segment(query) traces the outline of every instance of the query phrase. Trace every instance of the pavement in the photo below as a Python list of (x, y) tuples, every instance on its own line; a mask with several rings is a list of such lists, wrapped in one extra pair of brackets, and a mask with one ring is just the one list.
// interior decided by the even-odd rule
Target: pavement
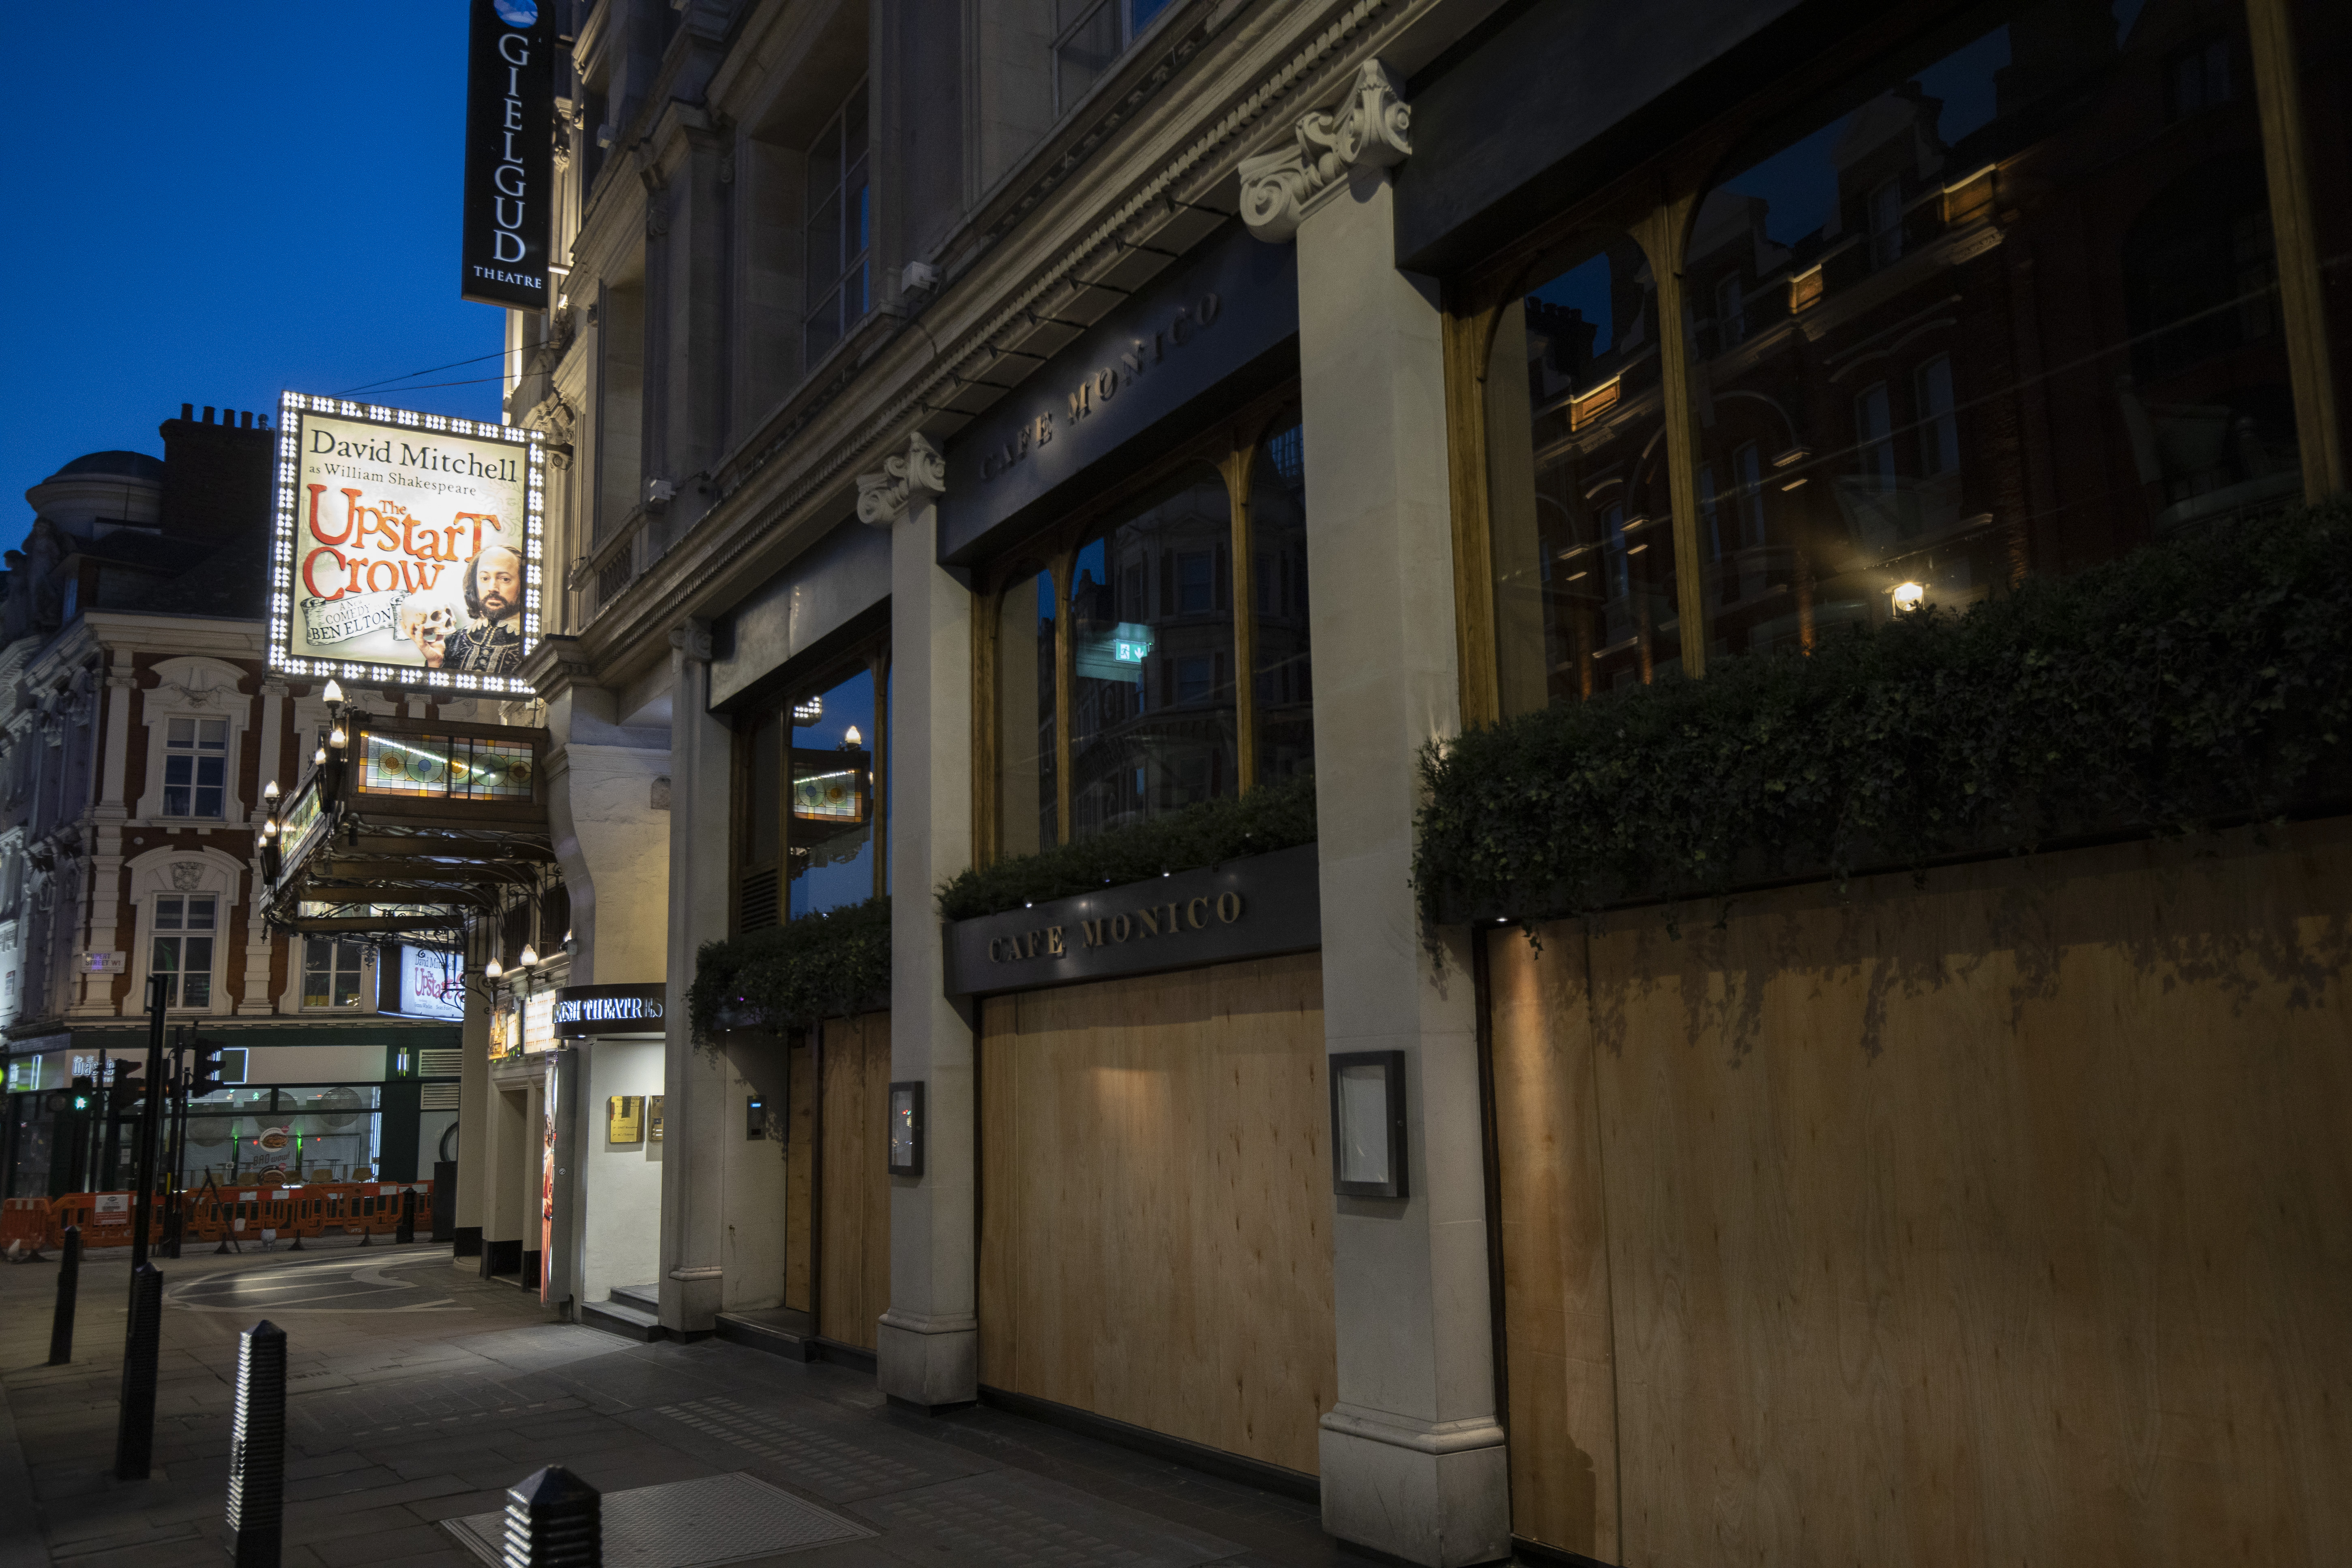
[(239, 1333), (265, 1317), (288, 1332), (289, 1381), (284, 1568), (484, 1568), (462, 1534), (491, 1532), (507, 1488), (545, 1464), (562, 1464), (604, 1492), (607, 1568), (732, 1561), (819, 1568), (832, 1564), (1299, 1568), (1377, 1562), (1323, 1535), (1316, 1507), (983, 1406), (929, 1416), (889, 1406), (863, 1371), (823, 1363), (802, 1364), (721, 1341), (643, 1344), (554, 1318), (531, 1294), (480, 1279), (445, 1247), (345, 1245), (156, 1261), (167, 1282), (152, 1477), (136, 1482), (112, 1479), (129, 1271), (127, 1248), (85, 1255), (72, 1363), (45, 1366), (58, 1272), (54, 1262), (0, 1267), (0, 1568), (215, 1568), (228, 1549), (225, 1508)]

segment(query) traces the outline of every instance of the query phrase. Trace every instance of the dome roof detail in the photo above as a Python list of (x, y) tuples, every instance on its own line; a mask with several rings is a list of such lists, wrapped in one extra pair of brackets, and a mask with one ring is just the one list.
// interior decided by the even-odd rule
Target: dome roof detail
[(88, 454), (71, 460), (52, 476), (52, 479), (73, 476), (116, 476), (161, 484), (166, 472), (162, 460), (141, 453), (121, 450), (110, 450)]

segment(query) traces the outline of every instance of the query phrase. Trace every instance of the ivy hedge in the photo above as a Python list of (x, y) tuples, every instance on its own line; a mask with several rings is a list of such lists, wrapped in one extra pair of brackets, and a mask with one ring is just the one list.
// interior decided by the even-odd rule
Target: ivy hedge
[(1413, 883), (1427, 919), (1558, 918), (1633, 901), (1727, 897), (1739, 888), (1798, 876), (1846, 876), (2122, 831), (2180, 832), (2223, 820), (2267, 820), (2340, 798), (2352, 716), (2352, 506), (2332, 504), (2208, 528), (2067, 577), (2042, 578), (1959, 613), (1929, 609), (1823, 638), (1812, 654), (1725, 658), (1703, 680), (1670, 679), (1515, 718), (1426, 748)]
[(939, 912), (948, 920), (970, 919), (1138, 880), (1313, 842), (1317, 837), (1313, 777), (1302, 774), (1239, 795), (1206, 802), (1134, 825), (960, 874), (940, 887), (937, 894)]
[(888, 996), (891, 976), (890, 907), (886, 896), (858, 904), (795, 919), (781, 925), (701, 946), (688, 998), (690, 1028), (695, 1038), (709, 1043), (723, 1029), (749, 1026), (778, 1029), (812, 1027), (822, 1018), (847, 1016)]

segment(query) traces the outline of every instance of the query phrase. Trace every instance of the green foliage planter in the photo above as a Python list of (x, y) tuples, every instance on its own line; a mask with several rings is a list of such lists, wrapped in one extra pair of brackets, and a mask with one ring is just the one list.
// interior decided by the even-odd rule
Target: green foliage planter
[(720, 1031), (735, 1027), (808, 1028), (827, 1017), (841, 1017), (887, 1005), (891, 976), (890, 905), (886, 896), (860, 904), (797, 919), (779, 926), (701, 946), (688, 999), (690, 1027), (695, 1039), (709, 1044)]
[(938, 906), (942, 917), (951, 921), (975, 918), (1160, 876), (1164, 872), (1188, 870), (1316, 841), (1314, 778), (1301, 775), (1234, 797), (1211, 801), (1127, 827), (960, 874), (939, 889)]
[(1952, 856), (2015, 851), (2085, 835), (2186, 830), (2221, 820), (2263, 820), (2341, 801), (2352, 712), (2352, 507), (2330, 505), (2214, 527), (2067, 578), (2042, 579), (1960, 614), (1929, 611), (1825, 637), (1813, 655), (1724, 658), (1703, 681), (1672, 679), (1513, 719), (1426, 750), (1414, 879), (1424, 915), (1432, 920), (1559, 918), (1643, 900), (1724, 897), (1742, 887), (1793, 878), (1924, 867)]

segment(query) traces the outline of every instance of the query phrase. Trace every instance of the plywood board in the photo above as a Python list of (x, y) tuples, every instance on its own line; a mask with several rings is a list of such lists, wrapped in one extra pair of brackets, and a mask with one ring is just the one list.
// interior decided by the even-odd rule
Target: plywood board
[(815, 1050), (806, 1036), (795, 1036), (787, 1051), (786, 1244), (782, 1305), (797, 1311), (814, 1312), (813, 1284), (814, 1267), (813, 1227), (817, 1118)]
[(887, 1168), (887, 1089), (889, 1068), (889, 1014), (882, 1012), (827, 1023), (823, 1026), (821, 1070), (821, 1162), (817, 1331), (824, 1337), (872, 1350), (877, 1344), (877, 1321), (889, 1304), (889, 1180)]
[(1334, 1400), (1329, 1166), (1319, 956), (1307, 954), (992, 999), (982, 1011), (981, 1381), (1303, 1472), (1317, 1470), (1318, 1420)]
[[(1901, 878), (1746, 900), (1719, 928), (1686, 918), (1676, 939), (1654, 911), (1549, 931), (1540, 955), (1514, 936), (1491, 938), (1496, 1079), (1548, 1103), (1559, 1140), (1500, 1139), (1515, 1468), (1514, 1522), (1526, 1534), (1577, 1528), (1576, 1454), (1601, 1442), (1597, 1390), (1562, 1379), (1559, 1418), (1522, 1417), (1522, 1380), (1591, 1356), (1593, 1279), (1606, 1280), (1623, 1563), (1847, 1563), (1903, 1565), (1999, 1563), (2175, 1568), (2221, 1561), (2313, 1566), (2352, 1561), (2352, 827), (2325, 824), (2172, 847), (2136, 846), (1936, 872), (1922, 890)], [(1604, 1213), (1601, 1255), (1575, 1171), (1584, 1169)], [(1589, 1121), (1599, 1131), (1598, 1176), (1575, 1149)]]

